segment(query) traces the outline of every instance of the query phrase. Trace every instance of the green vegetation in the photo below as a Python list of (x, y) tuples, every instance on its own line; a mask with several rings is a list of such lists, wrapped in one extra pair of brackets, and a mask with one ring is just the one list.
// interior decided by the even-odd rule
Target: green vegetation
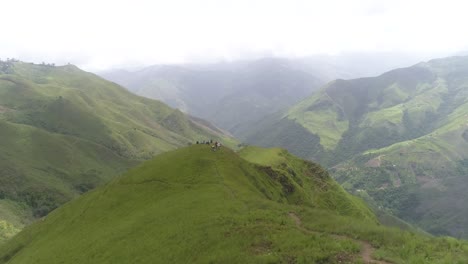
[(67, 201), (98, 186), (142, 161), (162, 152), (174, 149), (202, 139), (227, 139), (228, 143), (233, 144), (232, 139), (228, 139), (219, 130), (200, 120), (189, 117), (159, 102), (133, 95), (121, 87), (104, 80), (92, 74), (84, 72), (71, 65), (56, 67), (49, 65), (37, 65), (15, 61), (0, 62), (0, 224), (0, 240), (10, 236), (34, 219), (42, 217)]
[(321, 145), (327, 150), (335, 148), (339, 141), (343, 133), (347, 130), (349, 125), (348, 120), (344, 119), (341, 107), (335, 103), (331, 97), (327, 93), (325, 89), (318, 93), (318, 94), (299, 103), (288, 112), (288, 119), (294, 120), (303, 126), (311, 133), (319, 136)]
[(468, 158), (468, 89), (468, 57), (453, 57), (418, 64), (408, 68), (394, 70), (377, 77), (351, 80), (337, 80), (328, 84), (318, 93), (304, 100), (280, 115), (272, 116), (245, 137), (246, 142), (263, 146), (278, 146), (286, 148), (301, 157), (318, 161), (332, 168), (334, 177), (350, 192), (365, 191), (373, 202), (399, 217), (433, 233), (468, 238), (468, 220), (463, 213), (468, 207), (461, 202), (467, 186), (466, 179), (467, 173), (459, 163)]
[(89, 192), (49, 214), (45, 219), (29, 226), (0, 248), (0, 263), (99, 263), (325, 263), (363, 263), (365, 258), (382, 259), (396, 263), (465, 263), (468, 259), (468, 244), (454, 239), (444, 238), (434, 238), (416, 233), (382, 226), (378, 224), (375, 217), (361, 200), (348, 194), (318, 165), (301, 160), (280, 149), (246, 148), (238, 154), (224, 147), (215, 152), (205, 145), (195, 145), (159, 155), (115, 179), (109, 184)]

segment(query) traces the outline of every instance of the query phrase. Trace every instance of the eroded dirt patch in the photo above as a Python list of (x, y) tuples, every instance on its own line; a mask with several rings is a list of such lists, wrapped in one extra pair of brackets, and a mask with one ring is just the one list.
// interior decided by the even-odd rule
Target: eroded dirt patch
[[(330, 236), (337, 239), (344, 239), (351, 240), (361, 245), (361, 249), (360, 256), (365, 264), (392, 264), (389, 262), (378, 260), (373, 259), (372, 254), (375, 250), (369, 242), (361, 240), (359, 240), (349, 237), (342, 235), (337, 235), (331, 234)], [(301, 220), (295, 213), (291, 212), (290, 211), (289, 216), (292, 220), (293, 219), (297, 227), (302, 231), (306, 233), (315, 234), (322, 234), (321, 232), (310, 230), (303, 227), (302, 224)]]
[(9, 108), (4, 106), (0, 105), (0, 114), (1, 114), (12, 111), (13, 110)]
[(366, 162), (365, 165), (367, 167), (374, 167), (372, 168), (380, 167), (382, 163), (382, 159), (381, 158), (385, 155), (379, 155), (379, 156)]

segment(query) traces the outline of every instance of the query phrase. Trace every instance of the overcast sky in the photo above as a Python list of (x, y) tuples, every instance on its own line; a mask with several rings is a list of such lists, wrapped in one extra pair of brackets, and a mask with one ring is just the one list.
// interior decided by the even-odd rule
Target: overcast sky
[(163, 63), (199, 62), (223, 59), (227, 60), (263, 56), (300, 56), (316, 54), (335, 54), (344, 52), (379, 51), (428, 52), (451, 54), (467, 49), (468, 43), (466, 5), (464, 1), (398, 0), (381, 1), (365, 0), (287, 0), (283, 1), (267, 0), (147, 0), (40, 0), (1, 0), (2, 28), (0, 38), (0, 58), (14, 57), (25, 61), (65, 63), (69, 62), (90, 70), (98, 70), (126, 65), (143, 65)]

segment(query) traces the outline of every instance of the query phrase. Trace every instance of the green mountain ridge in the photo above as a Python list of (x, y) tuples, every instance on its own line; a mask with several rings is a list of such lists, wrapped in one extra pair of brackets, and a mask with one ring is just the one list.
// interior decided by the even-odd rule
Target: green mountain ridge
[(50, 211), (74, 197), (99, 185), (142, 161), (162, 152), (174, 149), (202, 139), (225, 139), (226, 144), (232, 141), (216, 128), (196, 118), (192, 118), (157, 101), (135, 96), (121, 87), (104, 80), (93, 74), (87, 73), (72, 65), (58, 67), (11, 61), (0, 61), (0, 224), (4, 223), (5, 227), (0, 229), (0, 240), (6, 239), (36, 218), (44, 216)]
[(418, 64), (411, 67), (394, 70), (377, 77), (351, 80), (336, 80), (326, 85), (322, 90), (286, 111), (267, 118), (261, 126), (244, 135), (247, 142), (264, 146), (281, 146), (302, 157), (318, 161), (332, 167), (335, 176), (348, 190), (362, 193), (366, 192), (381, 205), (398, 216), (435, 234), (447, 234), (458, 237), (467, 237), (468, 214), (464, 213), (467, 207), (462, 204), (464, 194), (461, 190), (466, 184), (463, 179), (467, 175), (468, 139), (468, 57), (451, 57)]
[(317, 164), (301, 160), (280, 149), (245, 148), (238, 154), (225, 147), (213, 152), (208, 145), (195, 145), (164, 153), (130, 170), (110, 183), (87, 193), (56, 210), (40, 221), (28, 227), (0, 248), (0, 263), (215, 263), (360, 263), (382, 259), (381, 263), (464, 263), (468, 258), (468, 243), (449, 238), (436, 238), (379, 225), (374, 215), (361, 200), (348, 194)]

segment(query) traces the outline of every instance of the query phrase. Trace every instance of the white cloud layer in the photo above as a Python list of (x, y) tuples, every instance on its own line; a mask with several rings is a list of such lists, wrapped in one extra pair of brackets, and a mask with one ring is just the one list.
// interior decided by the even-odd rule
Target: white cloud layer
[(465, 14), (468, 6), (467, 1), (393, 0), (378, 1), (372, 0), (283, 0), (164, 0), (109, 0), (1, 0), (0, 5), (3, 24), (0, 36), (0, 58), (13, 57), (28, 61), (65, 63), (70, 62), (92, 70), (103, 69), (113, 66), (235, 59), (253, 56), (271, 55), (280, 56), (300, 56), (325, 53), (399, 51), (405, 52), (442, 53), (450, 54), (468, 48), (466, 29), (468, 18)]

